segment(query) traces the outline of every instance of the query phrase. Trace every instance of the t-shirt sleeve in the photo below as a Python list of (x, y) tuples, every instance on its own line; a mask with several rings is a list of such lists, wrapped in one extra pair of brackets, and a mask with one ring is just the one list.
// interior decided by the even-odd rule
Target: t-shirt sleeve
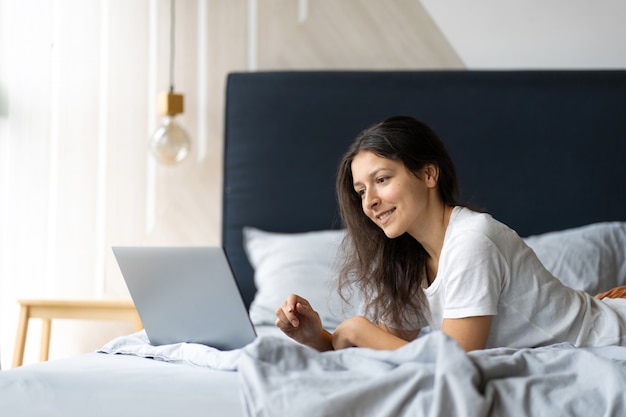
[(506, 272), (506, 263), (504, 257), (496, 245), (488, 235), (475, 231), (466, 231), (456, 237), (455, 241), (451, 242), (450, 251), (446, 254), (445, 265), (445, 273), (446, 277), (443, 302), (443, 319), (450, 319), (488, 315), (496, 315), (499, 300)]

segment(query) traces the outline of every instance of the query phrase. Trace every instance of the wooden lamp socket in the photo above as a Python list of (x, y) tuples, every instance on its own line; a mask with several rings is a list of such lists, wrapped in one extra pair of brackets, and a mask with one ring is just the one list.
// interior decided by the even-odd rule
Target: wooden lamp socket
[(178, 114), (183, 113), (184, 107), (184, 95), (171, 92), (161, 92), (158, 96), (157, 107), (157, 111), (159, 115), (174, 115)]

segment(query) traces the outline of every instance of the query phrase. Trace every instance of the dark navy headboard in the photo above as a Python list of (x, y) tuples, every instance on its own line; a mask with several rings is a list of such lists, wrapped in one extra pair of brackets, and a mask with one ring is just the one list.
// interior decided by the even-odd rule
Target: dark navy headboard
[(443, 137), (456, 163), (465, 200), (484, 209), (516, 230), (523, 236), (610, 220), (626, 220), (626, 71), (413, 71), (409, 72), (262, 72), (229, 74), (226, 95), (223, 223), (223, 242), (247, 303), (251, 301), (255, 290), (251, 270), (242, 247), (241, 228), (246, 225), (279, 232), (298, 232), (339, 227), (334, 188), (336, 166), (342, 154), (358, 132), (367, 126), (388, 116), (400, 114), (412, 115), (431, 125)]

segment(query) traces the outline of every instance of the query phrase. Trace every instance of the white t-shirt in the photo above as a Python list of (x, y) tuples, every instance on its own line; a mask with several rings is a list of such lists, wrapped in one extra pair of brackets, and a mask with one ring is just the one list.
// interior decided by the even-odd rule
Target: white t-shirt
[(487, 347), (511, 347), (516, 348), (542, 346), (562, 342), (569, 342), (576, 346), (626, 345), (626, 299), (597, 300), (587, 293), (566, 287), (543, 266), (534, 253), (514, 231), (486, 214), (475, 212), (466, 208), (454, 207), (446, 232), (436, 278), (430, 287), (424, 289), (430, 308), (429, 326), (434, 330), (441, 329), (442, 320), (487, 315), (494, 315), (488, 340)]

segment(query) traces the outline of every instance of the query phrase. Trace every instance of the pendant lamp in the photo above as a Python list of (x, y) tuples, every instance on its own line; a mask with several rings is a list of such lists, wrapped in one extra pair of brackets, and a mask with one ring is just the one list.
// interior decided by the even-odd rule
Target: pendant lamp
[(150, 138), (149, 148), (152, 154), (158, 162), (170, 165), (176, 164), (182, 161), (189, 154), (191, 143), (188, 135), (185, 131), (178, 123), (175, 116), (184, 112), (184, 96), (174, 92), (173, 73), (174, 65), (175, 1), (171, 0), (170, 29), (170, 88), (168, 92), (162, 92), (158, 94), (157, 108), (157, 112), (162, 118), (161, 124)]

